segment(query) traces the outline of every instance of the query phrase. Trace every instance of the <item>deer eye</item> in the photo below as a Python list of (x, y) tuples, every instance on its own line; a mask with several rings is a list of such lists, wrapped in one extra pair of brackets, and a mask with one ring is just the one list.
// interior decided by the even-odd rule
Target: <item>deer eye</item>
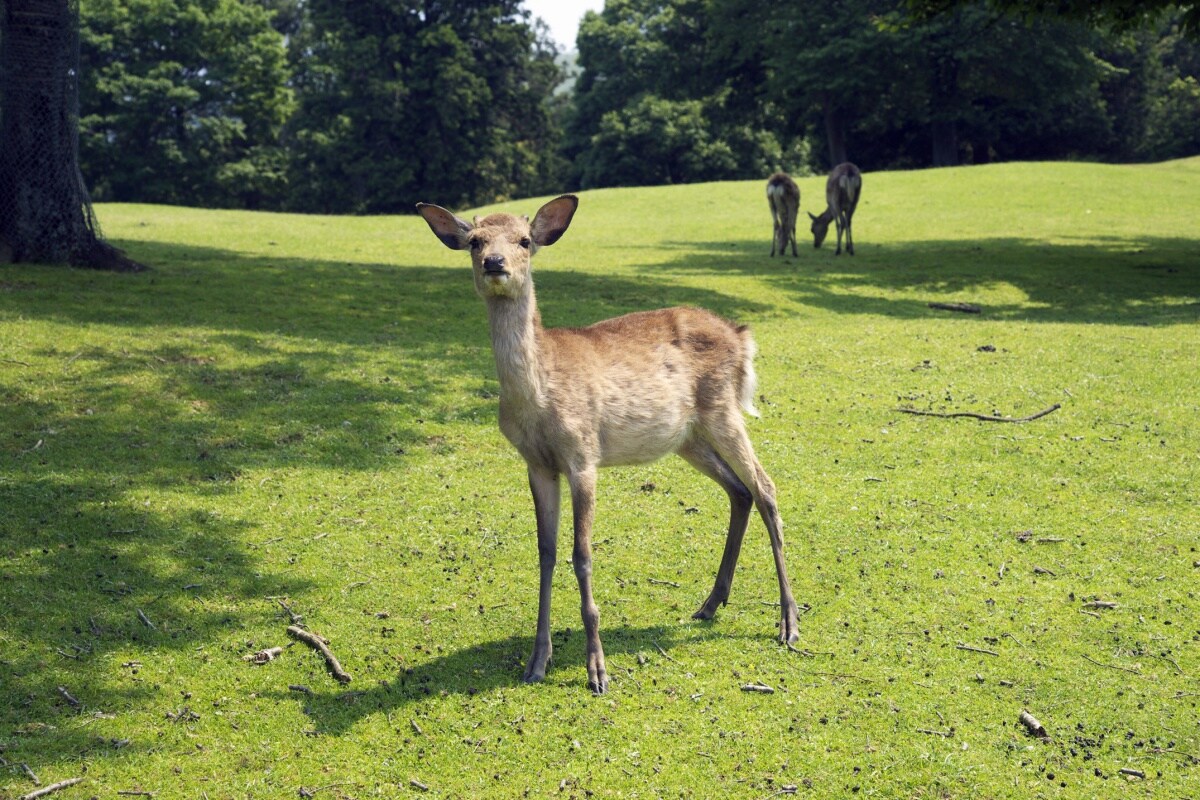
[(468, 239), (468, 245), (471, 250), (478, 250), (482, 244), (481, 240), (477, 237), (472, 237)]
[(529, 237), (523, 237), (519, 243), (522, 248), (527, 249), (531, 248), (531, 241)]

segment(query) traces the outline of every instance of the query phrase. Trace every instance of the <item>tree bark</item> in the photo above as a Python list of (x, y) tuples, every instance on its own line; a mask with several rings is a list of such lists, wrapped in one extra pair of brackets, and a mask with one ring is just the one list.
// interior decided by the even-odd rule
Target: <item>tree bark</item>
[(822, 95), (823, 116), (829, 151), (830, 163), (831, 168), (848, 160), (845, 139), (845, 122), (843, 116), (834, 103), (831, 94), (827, 92)]
[(136, 271), (144, 268), (101, 239), (88, 194), (78, 166), (78, 81), (79, 49), (77, 0), (0, 0), (0, 254), (19, 262), (58, 263), (109, 270)]

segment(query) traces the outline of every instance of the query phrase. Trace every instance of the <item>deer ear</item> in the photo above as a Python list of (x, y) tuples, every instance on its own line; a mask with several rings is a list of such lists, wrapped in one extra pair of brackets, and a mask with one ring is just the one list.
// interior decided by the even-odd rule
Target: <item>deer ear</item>
[(531, 237), (538, 246), (547, 246), (556, 242), (566, 231), (578, 206), (578, 198), (573, 195), (563, 195), (544, 205), (537, 213), (531, 225)]
[(466, 238), (472, 229), (471, 224), (459, 218), (447, 210), (436, 205), (421, 203), (417, 203), (416, 207), (418, 212), (425, 220), (434, 234), (449, 248), (455, 250), (465, 249)]
[(806, 212), (812, 221), (815, 222), (817, 218), (809, 212)]

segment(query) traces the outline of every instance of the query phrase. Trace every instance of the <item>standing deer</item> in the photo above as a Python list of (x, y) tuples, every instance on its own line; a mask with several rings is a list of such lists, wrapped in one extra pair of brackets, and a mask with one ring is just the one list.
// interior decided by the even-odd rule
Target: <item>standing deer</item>
[(772, 175), (768, 180), (766, 189), (767, 197), (773, 221), (773, 239), (771, 257), (778, 251), (781, 256), (786, 254), (787, 244), (791, 243), (793, 256), (797, 255), (795, 236), (796, 221), (798, 216), (800, 200), (800, 189), (790, 176), (781, 171)]
[(756, 506), (768, 529), (780, 591), (780, 641), (789, 645), (799, 638), (797, 612), (785, 569), (782, 527), (773, 484), (755, 456), (741, 411), (758, 415), (753, 405), (755, 346), (748, 330), (702, 309), (684, 307), (633, 313), (580, 328), (543, 328), (536, 303), (529, 259), (538, 248), (555, 243), (567, 230), (578, 204), (576, 196), (564, 195), (545, 204), (532, 219), (500, 213), (466, 222), (440, 206), (421, 203), (416, 208), (436, 236), (450, 249), (471, 251), (475, 289), (486, 305), (500, 389), (499, 428), (525, 459), (536, 518), (540, 579), (536, 638), (523, 678), (527, 684), (543, 680), (551, 658), (550, 603), (560, 512), (560, 476), (565, 474), (571, 495), (574, 531), (573, 566), (580, 590), (589, 689), (601, 695), (609, 685), (599, 633), (599, 612), (592, 593), (591, 537), (598, 467), (647, 462), (674, 452), (721, 486), (730, 497), (731, 511), (724, 552), (713, 590), (693, 618), (710, 619), (726, 601), (752, 506)]
[(814, 248), (820, 248), (826, 236), (830, 222), (835, 220), (837, 232), (837, 249), (835, 255), (840, 255), (842, 250), (842, 236), (844, 230), (846, 237), (846, 249), (849, 254), (854, 255), (854, 249), (851, 228), (851, 222), (861, 193), (862, 177), (860, 170), (853, 163), (845, 162), (833, 168), (827, 180), (826, 187), (827, 209), (818, 216), (809, 215), (812, 222), (811, 230), (814, 237)]

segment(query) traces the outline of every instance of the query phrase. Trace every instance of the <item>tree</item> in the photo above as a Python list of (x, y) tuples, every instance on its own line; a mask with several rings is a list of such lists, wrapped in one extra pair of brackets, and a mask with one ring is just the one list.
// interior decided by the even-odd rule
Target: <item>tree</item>
[(292, 205), (298, 210), (382, 213), (410, 210), (417, 200), (435, 200), (444, 205), (478, 204), (557, 188), (555, 145), (557, 134), (547, 104), (560, 76), (551, 42), (531, 26), (519, 0), (447, 0), (440, 2), (377, 0), (313, 0), (306, 4), (306, 19), (291, 44), (299, 109), (290, 125)]
[(714, 50), (710, 12), (713, 4), (704, 0), (608, 0), (602, 13), (589, 12), (583, 19), (577, 41), (582, 73), (577, 83), (564, 149), (575, 170), (572, 181), (583, 187), (719, 180), (763, 174), (779, 167), (784, 152), (766, 117), (753, 80), (762, 76), (754, 55), (745, 55), (736, 63)]
[(96, 200), (149, 202), (205, 206), (254, 208), (281, 205), (285, 187), (286, 155), (278, 137), (293, 108), (284, 38), (272, 28), (269, 13), (258, 4), (244, 0), (81, 0), (82, 54), (81, 162), (92, 179)]
[[(1121, 32), (1128, 32), (1143, 26), (1166, 13), (1178, 9), (1180, 17), (1180, 29), (1185, 35), (1195, 38), (1200, 35), (1200, 5), (1193, 3), (1180, 4), (1173, 0), (987, 0), (986, 5), (998, 13), (1028, 18), (1039, 17), (1064, 18), (1109, 28)], [(965, 6), (977, 4), (975, 0), (905, 0), (910, 16), (919, 21), (926, 21)]]
[(144, 268), (101, 239), (78, 163), (78, 9), (73, 0), (0, 0), (0, 256), (17, 261), (71, 264), (102, 269), (134, 271)]

